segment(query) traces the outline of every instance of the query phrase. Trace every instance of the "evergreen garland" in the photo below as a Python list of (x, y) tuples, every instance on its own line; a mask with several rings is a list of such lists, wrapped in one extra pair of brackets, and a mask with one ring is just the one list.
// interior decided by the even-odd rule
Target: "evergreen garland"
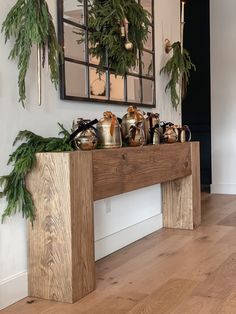
[(186, 95), (187, 87), (189, 83), (190, 74), (190, 70), (193, 68), (195, 71), (196, 69), (195, 65), (191, 61), (189, 53), (185, 48), (182, 53), (181, 49), (181, 42), (176, 42), (172, 44), (171, 48), (173, 51), (173, 55), (167, 62), (164, 67), (160, 70), (160, 74), (164, 73), (170, 76), (170, 80), (166, 86), (165, 91), (170, 90), (171, 98), (171, 103), (176, 110), (180, 102), (180, 97), (177, 91), (177, 84), (179, 84), (182, 79), (182, 99)]
[(72, 151), (73, 149), (69, 141), (70, 137), (70, 133), (64, 129), (63, 125), (59, 125), (61, 129), (59, 134), (64, 136), (61, 138), (54, 138), (56, 137), (45, 138), (26, 130), (24, 131), (20, 131), (13, 144), (14, 145), (19, 141), (25, 140), (10, 156), (7, 164), (13, 164), (13, 168), (9, 175), (0, 177), (0, 187), (2, 188), (2, 192), (0, 192), (0, 198), (6, 197), (7, 206), (2, 216), (2, 221), (8, 216), (15, 214), (17, 212), (21, 212), (23, 217), (27, 218), (33, 223), (35, 216), (35, 207), (31, 195), (27, 189), (25, 184), (25, 180), (28, 173), (34, 168), (36, 160), (36, 153), (43, 152), (51, 152)]
[[(142, 51), (144, 44), (148, 37), (149, 13), (138, 3), (134, 0), (93, 0), (89, 9), (88, 24), (90, 32), (88, 38), (90, 45), (89, 51), (91, 55), (99, 60), (99, 71), (103, 71), (103, 67), (108, 65), (115, 74), (124, 76), (128, 71), (130, 69), (136, 66), (138, 62), (138, 50)], [(125, 38), (121, 37), (121, 24), (126, 18), (129, 22), (128, 31), (129, 41), (133, 44), (133, 48), (130, 50), (125, 50)]]
[(18, 0), (8, 14), (2, 26), (2, 31), (5, 35), (5, 41), (9, 40), (11, 37), (15, 37), (15, 43), (8, 58), (12, 60), (17, 59), (18, 61), (18, 67), (19, 73), (18, 77), (19, 99), (23, 106), (26, 99), (26, 91), (25, 82), (26, 74), (28, 69), (32, 46), (35, 44), (42, 50), (42, 66), (44, 66), (45, 61), (46, 49), (48, 54), (48, 62), (51, 74), (50, 76), (53, 84), (57, 87), (59, 79), (58, 60), (58, 56), (61, 52), (61, 49), (58, 43), (54, 26), (51, 14), (50, 14), (46, 0)]

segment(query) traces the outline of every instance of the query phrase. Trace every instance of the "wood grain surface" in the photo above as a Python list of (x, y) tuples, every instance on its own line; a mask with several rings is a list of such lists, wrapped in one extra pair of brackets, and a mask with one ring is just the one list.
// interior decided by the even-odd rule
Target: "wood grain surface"
[(94, 242), (93, 209), (93, 189), (92, 166), (92, 154), (81, 152), (80, 154), (62, 153), (37, 154), (37, 166), (28, 177), (27, 181), (27, 185), (32, 195), (37, 210), (36, 215), (36, 219), (33, 229), (29, 224), (29, 251), (28, 255), (29, 263), (29, 295), (37, 297), (65, 302), (73, 302), (86, 295), (95, 288)]
[(70, 154), (70, 166), (71, 180), (70, 184), (71, 190), (71, 219), (72, 241), (72, 278), (73, 302), (74, 302), (86, 295), (95, 289), (95, 266), (94, 243), (94, 225), (93, 188), (92, 157), (92, 153), (80, 152), (79, 156), (74, 154)]
[(198, 142), (192, 142), (191, 145), (191, 159), (192, 179), (192, 189), (191, 187), (192, 193), (192, 200), (193, 222), (193, 226), (194, 228), (198, 227), (201, 223), (201, 189), (200, 184), (201, 186), (200, 177), (200, 143)]
[(162, 186), (162, 193), (163, 223), (164, 227), (168, 228), (193, 229), (199, 226), (201, 222), (201, 214), (200, 191), (200, 172), (199, 149), (199, 143), (195, 142), (190, 143), (191, 155), (191, 175), (178, 179), (163, 183)]
[[(68, 304), (33, 298), (26, 298), (15, 304), (1, 311), (1, 314), (105, 314), (126, 314), (130, 312), (159, 314), (164, 312), (170, 314), (236, 314), (235, 244), (236, 226), (221, 225), (217, 223), (236, 211), (236, 195), (216, 195), (204, 194), (202, 200), (202, 217), (204, 224), (192, 231), (172, 229), (162, 229), (96, 262), (96, 279), (97, 287), (95, 292), (88, 295), (74, 304)], [(26, 301), (34, 301), (30, 305)], [(140, 308), (143, 312), (136, 312)]]
[(171, 279), (169, 281), (143, 300), (143, 301), (138, 303), (132, 310), (127, 313), (130, 314), (151, 314), (155, 313), (162, 314), (170, 313), (176, 306), (189, 296), (192, 290), (196, 287), (197, 284), (198, 283), (190, 280), (178, 279)]
[(29, 224), (29, 238), (28, 236), (29, 246), (28, 258), (29, 264), (29, 295), (42, 298), (67, 302), (72, 302), (72, 256), (71, 243), (72, 239), (71, 228), (71, 212), (70, 189), (70, 163), (69, 154), (39, 154), (37, 157), (37, 163), (36, 167), (28, 177), (27, 185), (32, 195), (37, 211), (33, 229)]
[(36, 297), (65, 302), (75, 302), (95, 289), (94, 233), (93, 201), (159, 183), (167, 182), (163, 190), (163, 214), (166, 227), (186, 229), (191, 229), (199, 224), (196, 217), (200, 218), (200, 205), (196, 197), (200, 197), (200, 184), (196, 178), (199, 170), (198, 158), (199, 150), (198, 143), (177, 143), (177, 144), (105, 150), (85, 151), (58, 153), (37, 154), (37, 165), (28, 177), (27, 185), (32, 195), (36, 208), (37, 217), (33, 229), (29, 226), (29, 295)]
[(190, 143), (177, 143), (175, 144), (158, 145), (130, 148), (125, 148), (106, 150), (97, 150), (93, 152), (94, 193), (94, 200), (97, 200), (120, 194), (163, 182), (168, 181), (187, 176), (191, 174), (191, 147)]

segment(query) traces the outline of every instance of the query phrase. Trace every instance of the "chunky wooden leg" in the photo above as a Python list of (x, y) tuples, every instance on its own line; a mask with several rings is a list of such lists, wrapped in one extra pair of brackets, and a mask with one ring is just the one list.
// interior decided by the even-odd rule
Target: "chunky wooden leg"
[(191, 142), (191, 167), (192, 175), (164, 183), (162, 183), (162, 199), (163, 217), (163, 221), (164, 227), (169, 228), (189, 229), (193, 229), (200, 225), (201, 221), (201, 206), (200, 183), (200, 172), (199, 149), (199, 142)]
[(80, 152), (79, 154), (63, 153), (37, 154), (37, 167), (30, 174), (27, 181), (27, 185), (32, 194), (37, 211), (37, 216), (33, 228), (29, 224), (29, 251), (28, 255), (29, 259), (29, 295), (46, 299), (72, 303), (86, 295), (95, 289), (94, 233), (93, 218), (93, 187), (92, 152)]

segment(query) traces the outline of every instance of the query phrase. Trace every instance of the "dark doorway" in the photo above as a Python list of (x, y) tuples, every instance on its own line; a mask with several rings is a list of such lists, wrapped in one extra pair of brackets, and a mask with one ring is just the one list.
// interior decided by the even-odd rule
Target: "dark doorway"
[(196, 1), (187, 1), (186, 8), (186, 12), (184, 42), (184, 46), (190, 53), (192, 61), (197, 66), (197, 71), (191, 73), (190, 83), (187, 96), (182, 105), (182, 123), (190, 126), (192, 133), (192, 139), (195, 141), (200, 141), (201, 157), (201, 179), (202, 189), (209, 189), (211, 182), (211, 121), (210, 98), (210, 25), (209, 4), (209, 0), (200, 0)]

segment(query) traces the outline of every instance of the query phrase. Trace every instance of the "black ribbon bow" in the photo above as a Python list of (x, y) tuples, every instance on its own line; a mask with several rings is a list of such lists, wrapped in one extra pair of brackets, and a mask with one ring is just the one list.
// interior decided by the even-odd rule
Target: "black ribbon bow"
[(97, 130), (93, 127), (93, 125), (98, 123), (98, 121), (99, 120), (95, 119), (91, 121), (87, 123), (86, 123), (82, 121), (79, 126), (77, 130), (75, 130), (70, 136), (69, 142), (70, 140), (70, 142), (74, 140), (77, 135), (81, 132), (90, 128), (94, 129), (97, 134)]

